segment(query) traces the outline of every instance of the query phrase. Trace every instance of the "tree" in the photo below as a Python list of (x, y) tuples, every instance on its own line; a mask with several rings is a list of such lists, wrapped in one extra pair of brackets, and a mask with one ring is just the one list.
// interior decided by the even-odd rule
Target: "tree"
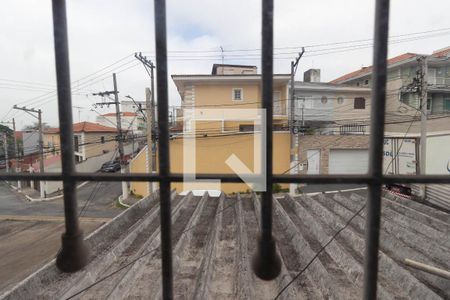
[[(39, 123), (37, 122), (35, 122), (31, 125), (27, 125), (22, 129), (25, 130), (38, 130), (39, 126)], [(45, 129), (51, 128), (50, 127), (47, 123), (43, 122), (42, 124), (42, 128)]]

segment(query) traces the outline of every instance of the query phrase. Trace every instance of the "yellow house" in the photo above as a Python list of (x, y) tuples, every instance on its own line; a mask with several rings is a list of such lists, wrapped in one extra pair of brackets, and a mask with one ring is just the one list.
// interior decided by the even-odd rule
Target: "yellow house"
[[(117, 142), (116, 143), (117, 132), (116, 128), (104, 126), (99, 124), (88, 122), (73, 123), (74, 144), (75, 158), (78, 163), (92, 157), (115, 151)], [(60, 145), (59, 128), (49, 128), (44, 131), (43, 138), (43, 143), (45, 148), (49, 150), (46, 151), (46, 156), (59, 155), (60, 151)]]
[[(223, 173), (230, 174), (236, 172), (230, 166), (229, 161), (230, 157), (234, 157), (241, 161), (250, 172), (255, 172), (255, 162), (261, 161), (258, 156), (261, 151), (259, 126), (261, 119), (260, 109), (261, 105), (261, 75), (256, 73), (256, 66), (226, 65), (214, 64), (211, 75), (171, 75), (181, 97), (181, 111), (176, 118), (183, 124), (183, 132), (178, 135), (172, 136), (170, 143), (170, 156), (171, 172), (176, 173), (207, 173)], [(290, 137), (287, 127), (288, 115), (287, 100), (290, 75), (276, 74), (273, 78), (274, 83), (273, 106), (273, 122), (274, 126), (273, 143), (274, 147), (273, 156), (275, 173), (283, 173), (289, 169)], [(179, 192), (192, 189), (218, 189), (215, 183), (201, 182), (197, 183), (173, 183), (173, 187)], [(130, 164), (130, 172), (147, 172), (146, 163), (148, 161), (146, 149), (143, 149)], [(244, 192), (250, 190), (249, 186), (241, 183), (231, 184), (220, 184), (220, 190), (228, 193), (237, 192)], [(148, 183), (132, 182), (131, 189), (134, 193), (144, 196), (148, 194)]]

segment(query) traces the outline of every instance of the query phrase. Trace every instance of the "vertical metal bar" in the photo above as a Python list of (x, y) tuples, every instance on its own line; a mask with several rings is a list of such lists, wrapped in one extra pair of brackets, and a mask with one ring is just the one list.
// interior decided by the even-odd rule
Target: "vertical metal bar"
[(273, 152), (272, 148), (273, 140), (272, 130), (273, 116), (273, 0), (263, 0), (262, 16), (262, 107), (266, 113), (266, 121), (263, 125), (267, 135), (266, 138), (266, 159), (265, 163), (266, 167), (266, 192), (263, 192), (262, 197), (261, 211), (262, 227), (262, 238), (266, 240), (270, 239), (272, 235), (272, 182)]
[(77, 271), (87, 264), (88, 260), (88, 250), (84, 243), (83, 234), (79, 227), (77, 212), (77, 208), (76, 191), (75, 187), (76, 183), (72, 176), (76, 173), (74, 154), (72, 120), (72, 108), (70, 78), (69, 57), (67, 31), (66, 8), (64, 0), (52, 0), (55, 56), (58, 103), (58, 109), (60, 125), (60, 136), (63, 186), (64, 200), (65, 226), (66, 231), (62, 236), (62, 248), (58, 254), (56, 262), (59, 269), (63, 271), (70, 272)]
[(167, 60), (166, 20), (166, 9), (165, 0), (155, 0), (154, 4), (155, 12), (155, 32), (156, 62), (158, 114), (158, 121), (159, 135), (158, 139), (159, 155), (159, 171), (162, 178), (160, 182), (160, 191), (161, 241), (162, 263), (162, 279), (163, 299), (173, 299), (173, 293), (172, 257), (171, 234), (171, 214), (170, 191), (170, 183), (169, 176), (170, 172), (169, 151), (168, 103)]
[(266, 187), (266, 191), (262, 193), (261, 212), (261, 236), (259, 237), (257, 253), (253, 258), (253, 268), (256, 275), (265, 280), (271, 280), (277, 277), (281, 269), (281, 262), (279, 257), (276, 252), (276, 246), (275, 241), (272, 236), (272, 210), (273, 156), (273, 151), (272, 147), (273, 141), (272, 127), (273, 119), (273, 12), (273, 0), (262, 0), (262, 107), (266, 113), (266, 118), (262, 122), (262, 127), (266, 134), (266, 159), (265, 163)]
[(364, 271), (364, 299), (376, 299), (377, 287), (378, 261), (380, 227), (381, 205), (381, 186), (383, 173), (382, 158), (384, 131), (386, 92), (387, 66), (388, 30), (389, 22), (389, 0), (376, 0), (375, 17), (374, 40), (373, 69), (372, 105), (371, 112), (371, 128), (369, 166), (369, 175), (372, 180), (369, 186), (369, 196), (367, 206), (366, 230), (365, 235), (366, 241)]

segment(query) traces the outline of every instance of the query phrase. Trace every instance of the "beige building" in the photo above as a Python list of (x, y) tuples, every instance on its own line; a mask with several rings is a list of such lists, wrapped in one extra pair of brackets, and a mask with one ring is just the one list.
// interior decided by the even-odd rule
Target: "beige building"
[[(110, 152), (115, 151), (117, 146), (116, 138), (117, 136), (117, 129), (90, 122), (82, 122), (73, 124), (74, 144), (75, 162), (81, 162), (91, 157), (98, 156)], [(59, 128), (49, 128), (44, 133), (44, 147), (48, 150), (45, 151), (47, 156), (56, 155), (60, 154), (60, 145)]]
[[(178, 173), (190, 173), (187, 169), (195, 168), (195, 173), (223, 173), (230, 174), (234, 172), (226, 162), (233, 154), (253, 173), (254, 169), (255, 154), (260, 152), (259, 122), (257, 113), (245, 109), (256, 109), (261, 108), (261, 75), (257, 74), (255, 66), (221, 65), (213, 65), (212, 75), (171, 75), (181, 97), (181, 110), (177, 115), (177, 120), (183, 124), (183, 132), (173, 136), (170, 142), (170, 156), (171, 172)], [(274, 155), (274, 173), (282, 173), (289, 170), (290, 137), (287, 129), (288, 109), (287, 104), (289, 75), (274, 75), (274, 117)], [(135, 158), (130, 165), (131, 172), (149, 172), (144, 162), (147, 162), (147, 152), (144, 148)], [(203, 182), (187, 185), (180, 183), (173, 183), (172, 188), (176, 188), (179, 192), (192, 189), (217, 189), (215, 185)], [(228, 193), (247, 191), (251, 189), (246, 184), (222, 184), (220, 189)], [(130, 187), (134, 193), (144, 196), (148, 194), (148, 183), (133, 182)], [(193, 147), (195, 142), (195, 152)]]

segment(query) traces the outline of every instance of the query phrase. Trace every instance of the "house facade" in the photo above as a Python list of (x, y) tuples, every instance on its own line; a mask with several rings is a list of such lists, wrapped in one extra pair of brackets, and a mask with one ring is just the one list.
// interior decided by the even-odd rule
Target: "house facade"
[[(447, 118), (450, 113), (450, 47), (435, 51), (430, 55), (411, 53), (406, 53), (395, 57), (388, 60), (387, 88), (386, 115), (386, 132), (405, 132), (406, 128), (410, 126), (409, 133), (420, 133), (420, 112), (419, 93), (417, 81), (420, 75), (421, 68), (419, 63), (418, 58), (425, 57), (427, 61), (427, 75), (425, 79), (427, 83), (427, 126), (428, 132), (433, 132), (446, 130), (450, 130), (450, 123)], [(342, 76), (332, 81), (331, 83), (351, 85), (357, 87), (372, 87), (372, 67), (369, 66)]]
[[(78, 163), (86, 160), (92, 157), (98, 156), (110, 152), (114, 152), (117, 147), (117, 129), (90, 122), (81, 122), (73, 124), (74, 144), (74, 149), (75, 161)], [(60, 155), (60, 145), (59, 128), (48, 128), (44, 133), (44, 146), (47, 150), (45, 156)]]
[(317, 82), (300, 81), (295, 83), (294, 121), (298, 124), (303, 124), (317, 132), (332, 134), (348, 133), (361, 134), (366, 134), (369, 130), (369, 122), (371, 102), (371, 92), (370, 88), (362, 87), (355, 87), (346, 85)]
[[(237, 157), (249, 172), (256, 171), (255, 161), (260, 161), (257, 153), (261, 153), (260, 121), (261, 117), (257, 109), (261, 108), (261, 75), (257, 73), (256, 66), (222, 65), (215, 64), (210, 75), (201, 74), (197, 75), (171, 75), (181, 97), (181, 110), (177, 114), (177, 121), (181, 122), (183, 128), (181, 133), (173, 135), (170, 141), (170, 157), (171, 171), (177, 173), (190, 173), (193, 169), (197, 173), (220, 173), (231, 174), (235, 172), (227, 162), (230, 157)], [(279, 75), (273, 76), (274, 84), (274, 113), (273, 117), (274, 131), (274, 173), (282, 173), (289, 169), (290, 137), (287, 127), (288, 113), (288, 107), (287, 103), (289, 75)], [(172, 183), (172, 187), (180, 191), (195, 189), (218, 189), (216, 183), (204, 182), (195, 183)], [(219, 188), (223, 191), (229, 193), (250, 191), (249, 185), (240, 183), (222, 184)], [(130, 170), (136, 172), (143, 171), (142, 165), (148, 160), (146, 156), (147, 151), (142, 150), (130, 164)], [(131, 187), (133, 192), (145, 196), (149, 185), (145, 183), (132, 182)]]
[(367, 87), (357, 87), (349, 85), (320, 82), (320, 69), (312, 69), (304, 72), (304, 80), (294, 83), (294, 119), (296, 126), (304, 129), (298, 136), (298, 160), (293, 165), (292, 173), (305, 174), (329, 174), (334, 173), (361, 174), (367, 172), (369, 140), (369, 124), (371, 101), (371, 90)]

